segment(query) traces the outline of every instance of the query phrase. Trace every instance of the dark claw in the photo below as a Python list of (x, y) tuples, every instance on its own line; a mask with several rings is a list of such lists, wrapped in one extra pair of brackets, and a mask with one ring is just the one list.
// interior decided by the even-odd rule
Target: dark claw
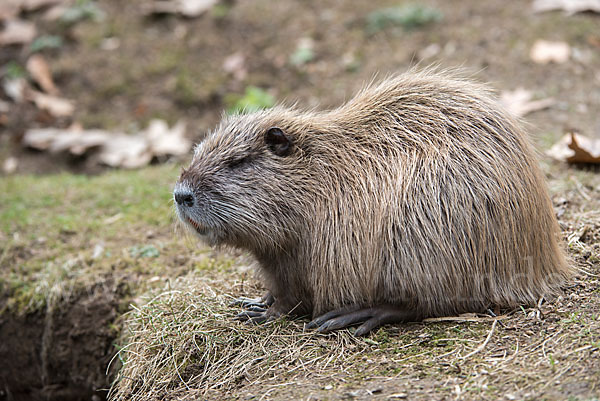
[(245, 322), (247, 324), (253, 324), (255, 325), (267, 323), (272, 321), (275, 320), (275, 316), (270, 316), (265, 313), (264, 314), (254, 317)]
[(235, 320), (241, 321), (245, 321), (265, 315), (265, 312), (249, 311), (246, 310), (239, 313), (234, 319)]
[(319, 332), (324, 333), (335, 330), (351, 326), (352, 325), (364, 321), (372, 316), (373, 312), (371, 309), (363, 309), (359, 310), (355, 310), (341, 315), (335, 318), (328, 320), (321, 325), (318, 329)]
[(306, 327), (308, 329), (317, 328), (318, 332), (323, 333), (348, 327), (358, 323), (362, 323), (354, 333), (358, 336), (364, 336), (374, 329), (389, 323), (395, 323), (395, 322), (419, 320), (423, 318), (414, 312), (410, 312), (399, 307), (388, 305), (382, 305), (374, 307), (360, 309), (357, 307), (348, 307), (326, 313), (310, 322)]
[(267, 318), (264, 314), (259, 316), (247, 320), (246, 322), (245, 320), (245, 324), (250, 325), (258, 325), (263, 323), (267, 321)]
[(376, 318), (371, 318), (365, 322), (357, 328), (354, 334), (357, 336), (363, 336), (367, 334), (374, 329), (382, 325), (384, 323), (382, 323)]
[(263, 313), (267, 311), (267, 308), (259, 306), (252, 305), (252, 306), (247, 307), (246, 310), (252, 312), (261, 312)]
[(331, 311), (314, 319), (307, 324), (306, 328), (311, 329), (319, 327), (323, 325), (327, 321), (338, 317), (339, 316), (349, 313), (358, 309), (357, 307), (345, 307), (347, 308), (336, 309), (338, 310)]
[(245, 309), (248, 309), (256, 307), (264, 309), (268, 309), (274, 302), (274, 298), (269, 291), (264, 296), (260, 298), (256, 298), (240, 297), (234, 300), (230, 304), (230, 306), (240, 306)]
[(241, 297), (234, 300), (230, 303), (230, 306), (240, 306), (245, 309), (253, 307), (258, 307), (266, 309), (269, 306), (262, 302), (262, 298), (253, 298)]

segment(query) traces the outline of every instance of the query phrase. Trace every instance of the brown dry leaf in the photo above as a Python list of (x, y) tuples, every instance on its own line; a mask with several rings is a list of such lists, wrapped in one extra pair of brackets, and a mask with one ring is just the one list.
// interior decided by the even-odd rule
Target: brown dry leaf
[(44, 14), (43, 19), (47, 21), (56, 21), (60, 19), (65, 13), (68, 9), (68, 8), (70, 8), (65, 5), (60, 4), (49, 8)]
[(19, 8), (17, 4), (13, 1), (9, 0), (3, 0), (0, 4), (0, 21), (8, 20), (13, 19), (19, 14)]
[(18, 166), (18, 160), (14, 157), (8, 157), (8, 158), (4, 160), (2, 167), (3, 172), (6, 174), (11, 174), (15, 172)]
[(532, 100), (533, 95), (532, 92), (523, 88), (518, 88), (513, 91), (505, 91), (501, 93), (500, 101), (505, 108), (514, 115), (518, 117), (524, 116), (530, 113), (551, 107), (555, 102), (555, 100), (551, 98), (536, 100)]
[(0, 113), (8, 113), (10, 110), (10, 105), (8, 102), (1, 100), (0, 101)]
[(4, 27), (0, 33), (0, 46), (9, 45), (27, 44), (33, 40), (36, 34), (36, 28), (34, 24), (30, 22), (18, 19), (10, 19), (5, 22)]
[(99, 156), (101, 161), (106, 164), (113, 167), (138, 168), (149, 164), (153, 156), (148, 141), (144, 135), (112, 135), (110, 139), (103, 144)]
[(135, 135), (127, 135), (123, 133), (116, 133), (100, 130), (83, 130), (77, 124), (68, 129), (45, 128), (31, 129), (26, 132), (23, 138), (23, 145), (37, 149), (53, 152), (67, 151), (72, 154), (81, 155), (94, 148), (99, 148), (99, 160), (103, 163), (113, 167), (136, 168), (149, 164), (154, 156), (171, 155), (181, 155), (187, 153), (191, 148), (192, 142), (184, 136), (185, 127), (183, 123), (176, 124), (173, 128), (169, 129), (167, 123), (161, 120), (153, 120), (147, 129)]
[(169, 129), (168, 124), (163, 120), (156, 119), (151, 121), (147, 129), (142, 133), (148, 140), (153, 154), (157, 156), (172, 155), (185, 155), (191, 148), (192, 144), (190, 140), (185, 137), (185, 124), (182, 122), (177, 123), (173, 128)]
[(55, 7), (60, 4), (69, 2), (69, 0), (4, 0), (0, 0), (0, 21), (9, 20), (17, 17), (22, 10), (29, 11), (33, 11), (44, 7), (51, 6)]
[(246, 58), (242, 52), (237, 52), (224, 59), (223, 65), (223, 69), (228, 73), (232, 75), (236, 80), (241, 81), (245, 79), (248, 72), (245, 64)]
[(39, 109), (48, 111), (53, 117), (67, 117), (72, 115), (75, 109), (74, 103), (69, 100), (59, 97), (42, 93), (32, 89), (28, 89), (26, 94), (27, 98), (33, 102)]
[(547, 151), (547, 155), (557, 160), (564, 161), (571, 163), (587, 163), (600, 164), (600, 139), (592, 139), (576, 133), (568, 133), (555, 144)]
[(532, 7), (534, 12), (544, 12), (558, 10), (564, 10), (569, 16), (576, 13), (590, 11), (600, 13), (600, 0), (535, 0)]
[(31, 11), (44, 7), (57, 5), (63, 3), (67, 2), (64, 0), (8, 0), (19, 4), (20, 8), (24, 10)]
[(42, 55), (38, 54), (33, 54), (28, 60), (26, 64), (26, 68), (31, 76), (40, 86), (46, 93), (53, 95), (57, 95), (59, 92), (53, 81), (50, 69), (45, 59)]
[(431, 44), (420, 50), (419, 50), (417, 54), (420, 60), (424, 60), (432, 58), (438, 55), (442, 50), (441, 46), (437, 43), (431, 43)]
[(532, 47), (530, 53), (530, 57), (535, 63), (542, 64), (546, 64), (552, 62), (559, 63), (563, 63), (569, 60), (571, 53), (571, 48), (566, 42), (558, 41), (537, 40)]
[(219, 1), (217, 0), (179, 0), (178, 2), (180, 5), (180, 13), (187, 17), (195, 17), (200, 15), (209, 9)]
[(186, 17), (197, 17), (199, 16), (208, 10), (220, 0), (156, 0), (150, 4), (150, 5), (147, 9), (147, 13), (152, 14), (180, 14)]
[(16, 102), (22, 102), (25, 98), (25, 93), (27, 86), (27, 81), (23, 78), (19, 78), (11, 79), (5, 78), (2, 83), (3, 89), (6, 95)]
[(89, 130), (85, 131), (78, 129), (37, 128), (27, 130), (22, 141), (26, 146), (40, 150), (48, 150), (54, 153), (62, 151), (68, 151), (73, 154), (77, 155), (81, 155), (91, 148), (100, 146), (110, 139), (112, 134), (108, 132), (100, 130)]

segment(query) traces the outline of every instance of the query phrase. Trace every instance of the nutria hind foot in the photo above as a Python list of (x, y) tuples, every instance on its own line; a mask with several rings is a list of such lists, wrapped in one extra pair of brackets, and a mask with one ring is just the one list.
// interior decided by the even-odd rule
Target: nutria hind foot
[(356, 330), (354, 334), (357, 336), (364, 336), (374, 329), (382, 326), (386, 324), (411, 321), (418, 321), (423, 319), (416, 311), (409, 311), (402, 307), (390, 305), (381, 305), (368, 308), (362, 308), (358, 306), (354, 306), (346, 307), (329, 312), (311, 321), (305, 328), (310, 329), (317, 328), (317, 332), (326, 333), (331, 331), (349, 327), (358, 323), (362, 323)]

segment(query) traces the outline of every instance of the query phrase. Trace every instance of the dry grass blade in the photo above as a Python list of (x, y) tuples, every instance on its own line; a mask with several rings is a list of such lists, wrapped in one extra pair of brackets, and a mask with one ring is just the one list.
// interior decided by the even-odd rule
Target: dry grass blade
[(477, 348), (476, 349), (465, 356), (460, 359), (467, 359), (472, 356), (483, 350), (485, 347), (489, 342), (495, 329), (497, 324), (497, 320), (494, 320), (491, 328), (486, 338), (482, 344)]

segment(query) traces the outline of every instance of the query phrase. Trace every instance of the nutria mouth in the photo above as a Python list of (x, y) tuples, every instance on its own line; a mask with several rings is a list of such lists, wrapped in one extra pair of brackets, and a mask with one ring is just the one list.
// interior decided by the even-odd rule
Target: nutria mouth
[(206, 235), (207, 231), (208, 230), (204, 227), (203, 227), (193, 220), (191, 218), (187, 217), (187, 222), (195, 229), (198, 234), (202, 235)]

